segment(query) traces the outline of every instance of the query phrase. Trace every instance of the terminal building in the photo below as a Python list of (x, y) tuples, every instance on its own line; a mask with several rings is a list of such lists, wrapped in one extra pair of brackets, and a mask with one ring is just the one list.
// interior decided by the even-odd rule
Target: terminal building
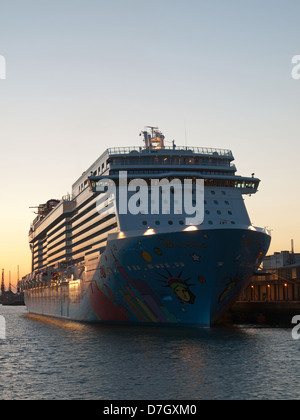
[(230, 322), (241, 324), (241, 323), (279, 325), (290, 326), (293, 316), (300, 314), (300, 254), (294, 253), (292, 245), (292, 251), (281, 251), (265, 257), (261, 267), (251, 278), (248, 286), (233, 305), (228, 313)]
[(260, 269), (253, 275), (249, 284), (238, 300), (240, 301), (263, 302), (300, 301), (300, 254), (294, 253), (292, 246), (292, 251), (285, 251), (277, 252), (272, 255), (266, 256)]

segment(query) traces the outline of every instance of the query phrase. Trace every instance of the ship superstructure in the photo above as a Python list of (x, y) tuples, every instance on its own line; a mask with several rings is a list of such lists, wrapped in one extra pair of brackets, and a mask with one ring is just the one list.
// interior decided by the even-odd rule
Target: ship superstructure
[[(108, 148), (72, 186), (72, 193), (59, 200), (50, 200), (38, 208), (38, 214), (30, 228), (29, 241), (32, 252), (32, 273), (24, 278), (21, 283), (29, 311), (42, 314), (80, 320), (125, 323), (208, 325), (218, 320), (224, 311), (247, 284), (248, 280), (267, 252), (271, 237), (266, 230), (252, 226), (243, 199), (243, 194), (254, 194), (257, 190), (260, 180), (254, 177), (242, 177), (237, 175), (231, 150), (182, 146), (166, 146), (163, 134), (155, 126), (142, 132), (144, 147)], [(185, 210), (175, 198), (174, 188), (169, 188), (169, 199), (174, 193), (174, 199), (170, 200), (169, 211), (161, 212), (167, 199), (161, 187), (161, 196), (151, 197), (151, 184), (163, 185), (162, 180), (188, 182), (193, 186), (201, 179), (204, 184), (204, 221), (198, 225), (187, 225)], [(131, 213), (129, 203), (136, 191), (129, 187), (135, 179), (142, 180), (149, 190), (149, 196), (138, 201), (139, 212)], [(110, 182), (115, 186), (116, 196), (107, 193)], [(126, 189), (126, 203), (120, 199), (122, 187)]]

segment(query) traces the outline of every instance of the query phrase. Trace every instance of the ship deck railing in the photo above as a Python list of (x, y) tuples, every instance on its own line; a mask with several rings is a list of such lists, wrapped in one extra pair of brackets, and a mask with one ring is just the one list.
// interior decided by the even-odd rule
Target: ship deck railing
[(232, 151), (228, 149), (224, 149), (203, 147), (178, 146), (175, 147), (171, 146), (166, 146), (161, 149), (151, 149), (143, 147), (135, 146), (130, 147), (116, 147), (107, 149), (109, 155), (115, 155), (128, 154), (132, 152), (145, 153), (162, 153), (165, 151), (173, 151), (177, 154), (182, 153), (189, 153), (205, 155), (214, 156), (216, 157), (219, 156), (233, 157)]

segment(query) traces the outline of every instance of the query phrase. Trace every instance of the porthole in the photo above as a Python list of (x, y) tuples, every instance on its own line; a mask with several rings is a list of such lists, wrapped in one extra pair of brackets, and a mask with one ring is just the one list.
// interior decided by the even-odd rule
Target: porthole
[(205, 211), (206, 214), (210, 214), (210, 211), (208, 210)]
[(217, 200), (214, 200), (214, 204), (218, 205), (219, 204)]
[(147, 225), (147, 221), (143, 221), (142, 223), (143, 225)]
[(222, 214), (220, 210), (218, 210), (217, 213), (219, 215), (221, 215)]
[(226, 200), (225, 203), (227, 205), (231, 204)]
[(156, 220), (158, 221), (155, 221), (156, 226), (157, 225), (160, 225), (160, 221)]
[(209, 220), (211, 221), (208, 221), (208, 224), (213, 225), (213, 221)]
[(228, 214), (231, 215), (232, 215), (232, 211), (228, 211)]
[(232, 225), (237, 224), (233, 221), (231, 221), (231, 224), (234, 224)]
[(214, 195), (215, 195), (215, 191), (211, 190), (211, 194)]
[(169, 220), (168, 223), (169, 225), (173, 225), (173, 221)]
[(182, 220), (180, 220), (179, 223), (180, 225), (184, 225), (184, 221)]
[(225, 191), (221, 191), (222, 195), (226, 195), (226, 192)]

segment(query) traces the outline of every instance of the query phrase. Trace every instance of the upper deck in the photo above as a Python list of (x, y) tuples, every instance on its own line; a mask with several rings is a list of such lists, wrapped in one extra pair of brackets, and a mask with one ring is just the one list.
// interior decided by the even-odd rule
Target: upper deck
[(108, 160), (110, 170), (118, 169), (127, 170), (136, 169), (148, 171), (149, 167), (153, 169), (161, 169), (162, 166), (167, 169), (180, 169), (199, 170), (201, 166), (207, 170), (224, 171), (234, 173), (236, 169), (235, 165), (231, 163), (234, 159), (230, 150), (214, 149), (210, 148), (186, 147), (181, 147), (177, 148), (166, 147), (162, 149), (123, 148), (118, 148), (108, 149), (107, 152), (109, 157)]
[(120, 147), (110, 148), (106, 150), (110, 156), (119, 155), (128, 155), (137, 154), (148, 155), (157, 154), (161, 155), (165, 154), (167, 155), (171, 154), (180, 155), (182, 154), (187, 155), (197, 155), (205, 157), (205, 156), (226, 158), (232, 160), (234, 159), (233, 155), (231, 150), (227, 149), (223, 149), (203, 147), (177, 146), (175, 144), (172, 146), (165, 146), (159, 149), (157, 148), (144, 148), (135, 146), (129, 147)]
[(231, 150), (227, 149), (204, 147), (176, 146), (174, 141), (171, 142), (173, 146), (165, 146), (165, 136), (159, 131), (157, 127), (147, 127), (148, 130), (143, 131), (139, 134), (144, 137), (144, 146), (120, 147), (116, 147), (108, 148), (77, 180), (72, 186), (72, 192), (73, 196), (77, 196), (88, 187), (88, 181), (91, 176), (106, 176), (119, 170), (138, 171), (141, 173), (145, 168), (145, 173), (151, 170), (171, 169), (180, 169), (199, 170), (202, 166), (209, 173), (216, 173), (225, 175), (230, 174), (234, 175), (236, 168), (232, 162), (234, 158)]
[(140, 164), (159, 163), (163, 164), (167, 163), (176, 164), (189, 164), (193, 163), (202, 164), (212, 164), (216, 165), (229, 166), (230, 162), (234, 160), (231, 150), (205, 147), (176, 146), (175, 141), (172, 141), (172, 146), (165, 146), (165, 136), (159, 131), (157, 127), (147, 127), (151, 129), (151, 134), (147, 131), (143, 131), (139, 134), (144, 136), (144, 147), (127, 147), (109, 148), (107, 152), (110, 158), (108, 162), (124, 162), (130, 164), (136, 161)]

